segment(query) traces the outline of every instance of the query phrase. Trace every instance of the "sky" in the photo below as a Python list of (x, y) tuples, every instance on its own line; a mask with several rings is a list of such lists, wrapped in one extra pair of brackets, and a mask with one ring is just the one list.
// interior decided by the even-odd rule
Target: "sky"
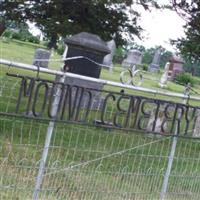
[(166, 10), (157, 10), (155, 9), (150, 12), (140, 9), (141, 17), (139, 23), (144, 30), (142, 34), (143, 38), (144, 37), (143, 41), (140, 41), (140, 40), (136, 38), (136, 42), (148, 48), (160, 45), (169, 50), (174, 52), (176, 50), (170, 44), (170, 39), (176, 39), (182, 37), (184, 37), (184, 31), (183, 26), (186, 22), (174, 11)]

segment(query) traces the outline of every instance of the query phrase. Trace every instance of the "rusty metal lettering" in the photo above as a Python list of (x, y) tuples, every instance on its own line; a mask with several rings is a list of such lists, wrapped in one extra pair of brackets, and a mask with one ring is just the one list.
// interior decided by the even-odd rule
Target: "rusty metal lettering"
[(156, 108), (155, 114), (155, 118), (153, 123), (152, 130), (150, 131), (154, 132), (156, 127), (156, 123), (158, 118), (158, 115), (160, 107), (160, 101), (155, 100), (157, 101), (153, 102), (157, 105)]
[(181, 119), (183, 118), (184, 110), (183, 106), (179, 104), (176, 104), (175, 110), (174, 113), (173, 120), (171, 128), (171, 133), (175, 132), (173, 133), (176, 135), (180, 133), (180, 129)]
[(60, 119), (63, 120), (64, 120), (65, 114), (65, 113), (67, 110), (68, 107), (68, 118), (69, 120), (71, 116), (71, 112), (72, 96), (72, 91), (70, 85), (69, 87), (68, 85), (67, 90), (65, 94), (63, 105), (62, 109), (61, 110), (61, 114)]
[[(186, 124), (185, 127), (184, 134), (187, 135), (189, 130), (190, 123), (194, 120), (195, 122), (195, 117), (197, 110), (197, 108), (195, 107), (189, 107), (188, 105), (186, 106), (185, 115)], [(189, 116), (190, 110), (192, 110), (192, 113), (190, 117)]]
[[(145, 110), (145, 105), (151, 104), (154, 103), (153, 100), (146, 100), (146, 99), (142, 102), (141, 107), (141, 114), (143, 114), (139, 117), (138, 122), (138, 128), (141, 130), (146, 130), (146, 127), (142, 126), (142, 121), (144, 124), (145, 120), (144, 122), (145, 119), (150, 119), (151, 114), (151, 110), (147, 109), (149, 110)], [(152, 107), (151, 108), (152, 110)]]
[[(115, 113), (113, 122), (115, 126), (122, 127), (127, 127), (128, 123), (129, 122), (132, 109), (133, 103), (133, 98), (130, 96), (125, 95), (121, 95), (117, 100), (117, 110), (119, 110)], [(121, 102), (124, 100), (129, 100), (129, 102), (127, 108), (127, 109), (122, 108)], [(119, 120), (117, 119), (121, 117), (120, 116), (124, 115), (125, 113), (125, 116), (124, 123), (119, 124), (118, 122)]]
[(110, 98), (113, 100), (111, 101), (115, 101), (116, 100), (116, 96), (115, 98), (114, 94), (110, 93), (105, 97), (104, 101), (101, 113), (101, 123), (104, 124), (108, 123), (109, 122), (105, 122), (104, 119), (105, 116), (107, 103)]
[(139, 116), (142, 100), (140, 97), (133, 97), (132, 95), (132, 104), (133, 102), (132, 106), (132, 110), (131, 113), (135, 114), (133, 121), (133, 124), (131, 124), (131, 128), (137, 128), (138, 126), (137, 122), (138, 123)]
[[(62, 102), (60, 103), (61, 105), (59, 109), (61, 112), (61, 114), (60, 119), (63, 120), (65, 119), (65, 115), (67, 114), (67, 118), (68, 120), (79, 121), (86, 121), (87, 118), (90, 110), (90, 108), (92, 101), (92, 96), (91, 92), (82, 87), (74, 86), (70, 86), (68, 85), (65, 92), (63, 92)], [(85, 113), (80, 120), (80, 114), (83, 109)], [(83, 104), (86, 100), (87, 99), (86, 105)], [(85, 106), (86, 106), (86, 108), (84, 107)]]
[[(158, 133), (165, 135), (173, 135), (187, 137), (193, 137), (194, 129), (198, 131), (197, 125), (199, 118), (200, 108), (164, 100), (154, 99), (144, 97), (109, 91), (91, 89), (80, 86), (76, 86), (49, 80), (13, 74), (8, 75), (21, 79), (17, 100), (16, 99), (15, 113), (9, 113), (12, 115), (28, 116), (34, 119), (57, 120), (63, 122), (73, 122), (92, 125), (91, 120), (97, 124), (95, 125), (100, 125), (128, 130), (142, 130), (146, 132)], [(96, 92), (101, 93), (102, 99), (98, 102), (96, 100)], [(96, 102), (97, 108), (93, 107)]]
[[(70, 88), (71, 92), (71, 96), (69, 97), (71, 97), (69, 102), (69, 106), (68, 110), (69, 108), (69, 113), (68, 118), (69, 120), (73, 120), (75, 119), (75, 115), (77, 110), (77, 106), (79, 94), (79, 92), (81, 89), (81, 88), (77, 86), (73, 86), (71, 87)], [(75, 91), (72, 89), (75, 88)], [(76, 94), (73, 94), (74, 93)]]
[(79, 117), (79, 112), (80, 114), (82, 99), (83, 101), (84, 88), (79, 88), (80, 90), (80, 94), (78, 98), (77, 97), (78, 101), (78, 105), (76, 107), (76, 112), (74, 118), (75, 121), (78, 121)]
[(161, 131), (166, 134), (171, 134), (169, 133), (171, 132), (166, 130), (169, 123), (171, 123), (173, 120), (173, 116), (172, 118), (171, 113), (174, 109), (174, 104), (169, 104), (171, 103), (167, 104), (166, 105), (164, 111), (164, 119), (161, 125)]
[(86, 122), (86, 118), (87, 119), (89, 115), (92, 102), (92, 98), (93, 98), (91, 91), (88, 90), (84, 93), (88, 94), (88, 100), (85, 112), (84, 118), (81, 120), (84, 122)]
[(30, 78), (20, 76), (16, 76), (22, 79), (21, 82), (21, 84), (19, 90), (19, 94), (16, 106), (15, 112), (18, 113), (21, 105), (22, 99), (22, 97), (28, 97), (28, 101), (26, 109), (26, 114), (28, 114), (30, 109), (32, 97), (33, 91), (35, 84), (35, 79), (33, 78), (30, 79)]
[[(81, 88), (80, 96), (79, 99), (77, 108), (75, 117), (75, 121), (87, 122), (86, 121), (89, 114), (92, 102), (92, 95), (91, 91), (88, 90), (84, 88)], [(82, 118), (79, 118), (80, 112), (82, 107), (83, 107), (82, 112), (83, 110), (84, 115), (82, 115)], [(86, 97), (87, 99), (89, 101), (86, 101)], [(87, 98), (86, 96), (87, 93)]]
[[(36, 89), (35, 94), (33, 101), (32, 110), (34, 116), (36, 117), (40, 116), (40, 118), (43, 114), (45, 110), (46, 105), (48, 100), (48, 95), (49, 87), (47, 83), (45, 82), (41, 82), (37, 85)], [(38, 103), (39, 96), (39, 92), (43, 86), (44, 90), (45, 88), (45, 92), (43, 98), (42, 106), (40, 112), (36, 112), (36, 107), (39, 106), (40, 102)]]

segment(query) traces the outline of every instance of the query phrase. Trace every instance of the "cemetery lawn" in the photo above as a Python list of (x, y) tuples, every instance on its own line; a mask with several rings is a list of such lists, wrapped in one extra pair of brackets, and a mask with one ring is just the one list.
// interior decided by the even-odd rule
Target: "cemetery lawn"
[[(53, 136), (48, 159), (47, 175), (52, 170), (54, 171), (58, 164), (61, 169), (72, 165), (101, 157), (130, 148), (144, 145), (144, 147), (136, 148), (108, 159), (103, 159), (97, 162), (72, 170), (64, 171), (54, 175), (45, 177), (43, 189), (56, 188), (61, 188), (60, 191), (66, 189), (66, 195), (59, 199), (70, 199), (70, 193), (73, 193), (75, 199), (79, 199), (80, 192), (77, 188), (81, 187), (82, 191), (88, 191), (91, 184), (98, 193), (95, 199), (112, 199), (103, 195), (114, 191), (118, 192), (113, 200), (119, 198), (123, 199), (126, 192), (131, 193), (134, 188), (135, 195), (135, 199), (144, 199), (136, 195), (142, 193), (151, 194), (152, 200), (159, 196), (159, 194), (163, 179), (163, 173), (166, 168), (171, 141), (169, 137), (157, 138), (152, 138), (138, 132), (126, 132), (102, 128), (83, 126), (75, 124), (61, 124), (57, 123)], [(23, 190), (17, 194), (16, 199), (26, 199), (28, 194), (31, 194), (31, 190), (34, 186), (35, 182), (35, 178), (38, 171), (38, 163), (35, 162), (40, 159), (43, 148), (48, 123), (26, 119), (13, 121), (14, 118), (0, 118), (0, 146), (3, 147), (0, 151), (0, 184), (7, 185), (16, 185)], [(32, 62), (35, 49), (43, 46), (14, 40), (6, 41), (0, 40), (0, 58), (31, 64)], [(184, 139), (180, 139), (180, 142), (177, 147), (176, 158), (173, 167), (173, 174), (182, 176), (179, 168), (186, 166), (184, 171), (185, 175), (190, 174), (194, 170), (200, 170), (200, 165), (189, 165), (192, 161), (186, 158), (190, 156), (195, 158), (200, 146), (191, 147), (193, 145), (192, 140), (188, 140), (186, 145), (184, 145)], [(152, 75), (151, 73), (145, 72), (144, 87), (160, 89), (157, 84), (161, 74)], [(111, 76), (107, 69), (102, 69), (101, 78), (119, 82), (120, 66), (116, 65)], [(0, 65), (0, 81), (4, 81), (4, 76), (6, 72), (23, 73), (35, 76), (35, 72), (27, 72), (15, 68), (9, 69), (7, 67)], [(185, 192), (189, 187), (189, 181), (181, 185), (181, 181), (177, 181), (173, 176), (170, 180), (170, 185), (177, 185), (180, 192)], [(183, 87), (170, 81), (166, 91), (183, 92)], [(167, 99), (163, 96), (156, 96), (152, 94), (127, 90), (125, 92), (137, 95)], [(2, 190), (0, 193), (0, 199), (12, 199), (8, 192)], [(59, 70), (61, 62), (50, 62), (49, 68)], [(185, 160), (180, 164), (178, 157), (184, 151)], [(49, 199), (56, 199), (56, 191), (49, 193)], [(105, 89), (110, 90), (120, 91), (120, 88), (114, 88), (106, 85)], [(53, 59), (58, 59), (62, 57), (54, 52)], [(49, 75), (41, 75), (42, 78), (55, 79)], [(12, 144), (12, 152), (5, 146), (10, 143)], [(194, 88), (200, 93), (200, 87), (197, 83)], [(94, 198), (89, 193), (84, 195), (90, 199)], [(200, 186), (200, 180), (195, 183), (198, 189)], [(170, 98), (167, 100), (180, 101), (180, 99)], [(168, 199), (173, 199), (176, 194), (168, 197)], [(200, 78), (195, 77), (196, 81), (200, 83)], [(150, 146), (144, 144), (153, 142)], [(189, 152), (185, 146), (190, 147)], [(190, 102), (195, 105), (198, 102)], [(182, 199), (178, 195), (176, 199)], [(15, 84), (10, 81), (10, 85)]]
[[(27, 42), (17, 41), (19, 40), (3, 39), (1, 37), (0, 42), (0, 58), (19, 62), (23, 63), (32, 64), (33, 59), (35, 50), (37, 48), (45, 48), (44, 46)], [(144, 78), (143, 87), (152, 88), (161, 90), (161, 89), (158, 85), (158, 83), (162, 74), (162, 71), (158, 74), (153, 74), (144, 71), (143, 74)], [(114, 81), (119, 82), (119, 76), (121, 72), (123, 69), (117, 64), (114, 68), (112, 75), (111, 75), (107, 69), (102, 69), (101, 76), (100, 78)], [(49, 63), (49, 67), (50, 69), (59, 70), (62, 63), (63, 62), (57, 60), (61, 58), (62, 57), (55, 52), (53, 52), (51, 57), (51, 61)], [(162, 90), (166, 91), (177, 92), (181, 93), (184, 91), (184, 87), (173, 82), (169, 82), (168, 84), (168, 88)], [(195, 83), (194, 89), (198, 92), (200, 93), (200, 79), (199, 77), (195, 77), (196, 85)], [(116, 91), (120, 91), (120, 88), (113, 88), (109, 86), (110, 87), (106, 87), (106, 89), (115, 89)], [(145, 95), (141, 92), (135, 92), (134, 90), (134, 94), (143, 95)], [(144, 94), (152, 97), (155, 95), (148, 94)], [(172, 100), (174, 99), (169, 99)]]
[[(34, 56), (35, 50), (35, 49), (40, 48), (46, 48), (45, 46), (37, 44), (15, 40), (7, 39), (0, 39), (0, 58), (18, 62), (23, 63), (32, 64)], [(49, 63), (49, 68), (57, 70), (59, 70), (61, 63), (62, 62), (57, 62), (53, 61)], [(51, 59), (59, 59), (62, 57), (55, 52), (53, 52), (53, 58)]]

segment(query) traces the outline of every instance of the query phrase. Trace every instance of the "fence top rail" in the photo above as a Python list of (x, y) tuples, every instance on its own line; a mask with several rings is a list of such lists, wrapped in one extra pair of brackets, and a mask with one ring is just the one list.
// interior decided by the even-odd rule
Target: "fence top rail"
[(117, 82), (101, 79), (94, 78), (80, 75), (68, 72), (64, 72), (50, 69), (44, 68), (40, 68), (36, 66), (30, 64), (20, 63), (21, 62), (16, 62), (4, 59), (0, 59), (0, 64), (7, 65), (10, 67), (14, 67), (22, 69), (28, 70), (45, 73), (47, 74), (64, 76), (68, 77), (77, 78), (84, 80), (101, 83), (101, 84), (113, 86), (123, 88), (130, 89), (143, 92), (150, 93), (155, 95), (172, 96), (172, 97), (185, 98), (185, 99), (189, 98), (192, 100), (200, 100), (200, 97), (198, 96), (189, 96), (185, 94), (177, 93), (173, 92), (169, 92), (153, 89), (146, 88), (138, 86), (135, 86), (124, 84)]

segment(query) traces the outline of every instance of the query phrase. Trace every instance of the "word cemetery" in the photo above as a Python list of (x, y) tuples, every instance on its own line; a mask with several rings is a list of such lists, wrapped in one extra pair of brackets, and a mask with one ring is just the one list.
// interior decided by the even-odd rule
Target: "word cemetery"
[(18, 96), (16, 98), (15, 113), (10, 113), (11, 115), (24, 116), (35, 119), (43, 119), (53, 121), (70, 122), (74, 122), (82, 124), (88, 124), (105, 127), (132, 130), (140, 130), (151, 133), (151, 132), (166, 135), (173, 135), (185, 137), (200, 137), (196, 130), (198, 125), (200, 108), (183, 104), (167, 101), (149, 98), (127, 94), (123, 91), (118, 93), (103, 90), (99, 91), (100, 95), (99, 104), (97, 108), (93, 108), (93, 104), (96, 97), (97, 90), (63, 83), (57, 81), (53, 81), (13, 74), (7, 74), (10, 76), (20, 79), (20, 84)]

